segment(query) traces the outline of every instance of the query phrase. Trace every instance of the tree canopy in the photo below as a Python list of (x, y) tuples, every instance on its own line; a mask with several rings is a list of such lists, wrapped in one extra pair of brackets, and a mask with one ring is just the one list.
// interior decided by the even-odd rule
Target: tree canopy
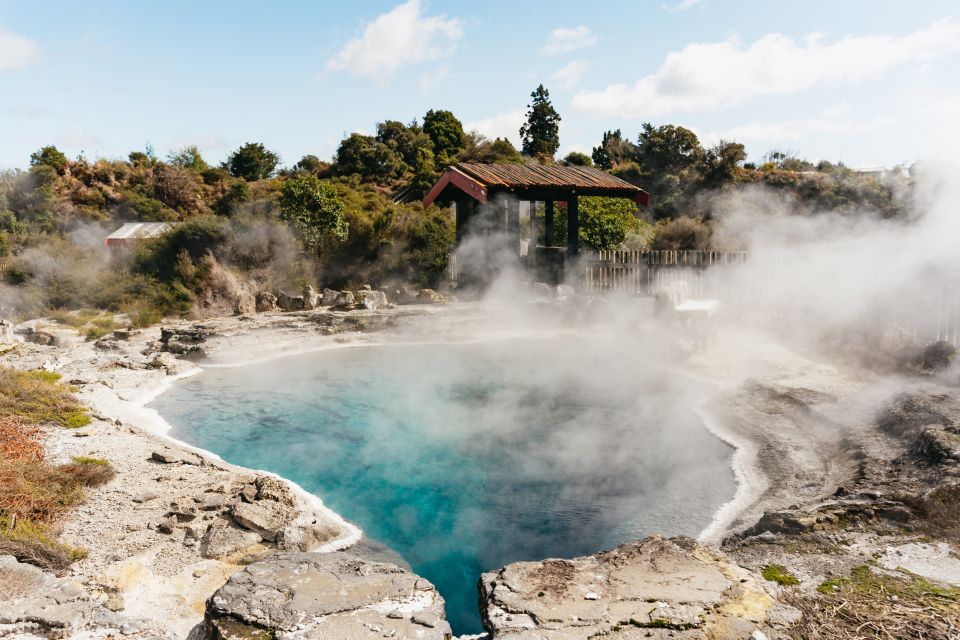
[(559, 148), (559, 124), (561, 117), (551, 103), (548, 90), (541, 84), (531, 94), (532, 101), (527, 107), (526, 120), (519, 131), (522, 142), (522, 150), (524, 154), (532, 157), (551, 160)]
[(292, 225), (305, 248), (315, 254), (320, 252), (326, 240), (346, 240), (348, 232), (348, 226), (343, 217), (344, 206), (335, 189), (311, 174), (298, 174), (284, 182), (280, 193), (279, 202), (281, 218)]
[(269, 150), (261, 143), (247, 143), (232, 153), (223, 165), (232, 175), (250, 181), (261, 180), (272, 176), (280, 162), (280, 157), (275, 153)]

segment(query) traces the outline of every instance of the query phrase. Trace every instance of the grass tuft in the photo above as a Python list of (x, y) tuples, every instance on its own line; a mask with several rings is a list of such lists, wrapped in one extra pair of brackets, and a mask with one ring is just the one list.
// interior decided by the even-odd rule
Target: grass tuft
[(54, 424), (67, 428), (78, 428), (88, 424), (92, 421), (82, 406), (71, 393), (70, 387), (59, 383), (60, 374), (41, 370), (33, 371), (21, 371), (0, 367), (0, 417), (16, 416), (28, 422), (39, 424)]

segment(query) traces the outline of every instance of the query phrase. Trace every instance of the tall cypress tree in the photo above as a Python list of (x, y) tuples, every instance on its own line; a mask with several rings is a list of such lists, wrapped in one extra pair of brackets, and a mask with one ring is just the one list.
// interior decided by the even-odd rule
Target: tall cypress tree
[(531, 94), (532, 102), (528, 106), (525, 124), (521, 127), (519, 132), (522, 140), (522, 150), (524, 154), (539, 158), (553, 158), (559, 147), (559, 124), (561, 117), (551, 103), (548, 90), (542, 84)]

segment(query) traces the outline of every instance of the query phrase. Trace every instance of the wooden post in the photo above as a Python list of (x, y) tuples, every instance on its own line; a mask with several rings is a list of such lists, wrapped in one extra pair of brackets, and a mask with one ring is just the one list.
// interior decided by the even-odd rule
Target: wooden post
[(567, 255), (579, 255), (579, 209), (578, 196), (574, 194), (567, 200)]
[(538, 234), (537, 229), (537, 220), (536, 201), (529, 201), (529, 232), (528, 257), (528, 261), (532, 274), (533, 281), (537, 280), (536, 259), (537, 238)]
[(506, 220), (507, 230), (514, 237), (513, 240), (519, 241), (519, 199), (512, 195), (508, 197), (506, 204), (507, 210)]
[(545, 201), (545, 230), (544, 228), (545, 238), (544, 243), (546, 247), (554, 247), (554, 202), (551, 198)]

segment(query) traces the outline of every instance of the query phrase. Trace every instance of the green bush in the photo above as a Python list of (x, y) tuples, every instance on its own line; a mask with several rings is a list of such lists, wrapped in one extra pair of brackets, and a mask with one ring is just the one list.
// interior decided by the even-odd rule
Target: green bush
[(657, 221), (654, 230), (654, 236), (651, 247), (656, 250), (705, 250), (710, 248), (712, 239), (713, 231), (709, 224), (703, 220), (686, 216), (682, 216), (675, 219)]

